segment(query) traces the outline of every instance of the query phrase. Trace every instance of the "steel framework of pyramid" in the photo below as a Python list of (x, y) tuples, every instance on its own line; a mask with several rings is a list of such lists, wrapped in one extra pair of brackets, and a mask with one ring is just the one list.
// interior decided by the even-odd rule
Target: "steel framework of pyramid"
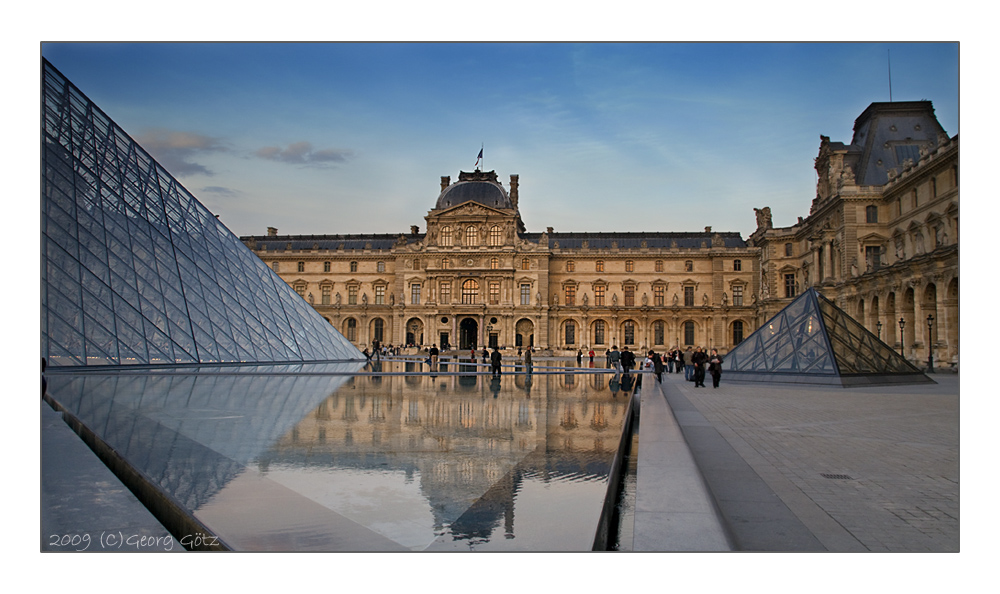
[(809, 289), (793, 301), (732, 350), (724, 359), (722, 374), (730, 380), (787, 383), (837, 384), (851, 386), (933, 382), (926, 375), (830, 301), (813, 289)]
[(43, 60), (42, 86), (41, 283), (41, 354), (51, 366), (296, 362), (364, 359), (361, 353), (259, 259), (202, 204), (48, 62)]

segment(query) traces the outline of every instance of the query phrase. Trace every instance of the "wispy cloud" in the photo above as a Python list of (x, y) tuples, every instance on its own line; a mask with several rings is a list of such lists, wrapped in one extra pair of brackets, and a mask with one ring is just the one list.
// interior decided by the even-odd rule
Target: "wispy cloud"
[(201, 193), (217, 195), (223, 197), (236, 197), (242, 193), (231, 188), (220, 186), (207, 186), (200, 189)]
[(253, 155), (263, 159), (292, 164), (314, 166), (324, 166), (333, 164), (344, 163), (354, 156), (354, 152), (348, 149), (339, 149), (331, 148), (315, 150), (309, 141), (300, 141), (291, 144), (284, 148), (274, 146), (264, 147), (257, 150)]
[(175, 131), (157, 128), (149, 130), (136, 138), (137, 142), (142, 146), (173, 175), (182, 176), (198, 174), (213, 175), (212, 171), (202, 164), (194, 161), (196, 157), (208, 154), (229, 151), (220, 139), (191, 132)]

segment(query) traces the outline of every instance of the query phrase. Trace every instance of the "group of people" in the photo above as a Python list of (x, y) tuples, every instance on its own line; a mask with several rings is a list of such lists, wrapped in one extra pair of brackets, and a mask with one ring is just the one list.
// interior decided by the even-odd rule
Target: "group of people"
[(379, 360), (383, 357), (391, 355), (399, 356), (401, 347), (390, 344), (387, 345), (383, 344), (378, 340), (372, 340), (372, 348), (371, 352), (366, 346), (362, 351), (369, 362), (374, 359)]
[[(643, 370), (653, 372), (661, 383), (663, 373), (680, 373), (683, 368), (685, 380), (694, 382), (696, 387), (706, 387), (704, 383), (706, 373), (712, 376), (713, 388), (718, 388), (721, 377), (723, 358), (714, 347), (708, 352), (700, 347), (688, 347), (686, 353), (679, 348), (672, 349), (661, 356), (653, 350), (649, 350), (643, 364)], [(616, 346), (612, 346), (610, 350), (606, 351), (607, 365), (620, 373), (627, 374), (635, 365), (635, 354), (625, 346), (620, 352)]]

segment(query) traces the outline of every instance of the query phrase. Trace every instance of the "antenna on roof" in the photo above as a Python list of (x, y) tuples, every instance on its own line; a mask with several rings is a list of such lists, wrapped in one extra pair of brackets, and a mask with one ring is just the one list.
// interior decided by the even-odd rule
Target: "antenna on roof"
[(888, 72), (889, 94), (889, 102), (892, 102), (891, 74), (891, 50), (887, 48), (887, 60)]

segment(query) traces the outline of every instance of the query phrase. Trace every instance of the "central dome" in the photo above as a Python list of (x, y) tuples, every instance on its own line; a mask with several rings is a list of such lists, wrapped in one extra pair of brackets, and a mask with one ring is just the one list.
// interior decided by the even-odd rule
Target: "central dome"
[(440, 210), (448, 209), (467, 202), (473, 202), (496, 209), (513, 209), (514, 207), (507, 193), (498, 181), (495, 171), (483, 172), (478, 170), (474, 172), (460, 172), (459, 181), (444, 188), (438, 198), (435, 209)]

